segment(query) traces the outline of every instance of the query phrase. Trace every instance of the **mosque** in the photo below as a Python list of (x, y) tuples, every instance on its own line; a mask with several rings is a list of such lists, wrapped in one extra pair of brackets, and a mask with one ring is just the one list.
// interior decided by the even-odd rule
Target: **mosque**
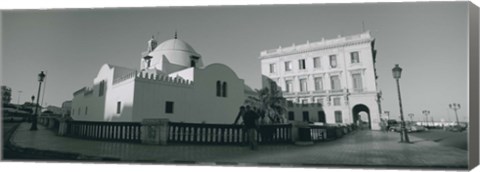
[(100, 69), (97, 75), (93, 80), (93, 86), (81, 88), (73, 94), (71, 117), (75, 120), (84, 121), (114, 121), (139, 122), (144, 119), (167, 118), (171, 121), (197, 123), (233, 123), (240, 107), (248, 96), (253, 94), (251, 89), (244, 84), (244, 80), (239, 78), (233, 70), (226, 65), (217, 63), (204, 66), (201, 55), (194, 50), (188, 43), (177, 38), (176, 32), (174, 38), (158, 44), (153, 36), (147, 43), (147, 51), (143, 52), (140, 61), (140, 66), (139, 70), (108, 64), (104, 64)]

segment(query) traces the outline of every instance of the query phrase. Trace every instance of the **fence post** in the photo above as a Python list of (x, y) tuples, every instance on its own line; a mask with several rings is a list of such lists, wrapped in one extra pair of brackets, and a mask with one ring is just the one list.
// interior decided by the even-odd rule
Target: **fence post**
[(147, 144), (158, 144), (165, 145), (167, 144), (168, 136), (168, 119), (145, 119), (142, 121), (141, 128), (141, 142)]

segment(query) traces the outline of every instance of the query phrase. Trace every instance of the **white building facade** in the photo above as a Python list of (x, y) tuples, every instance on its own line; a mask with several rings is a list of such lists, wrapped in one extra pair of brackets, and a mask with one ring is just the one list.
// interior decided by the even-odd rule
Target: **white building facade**
[[(303, 106), (289, 104), (287, 118), (291, 120), (329, 123), (356, 124), (363, 123), (372, 129), (376, 130), (380, 129), (380, 93), (377, 89), (375, 65), (376, 51), (374, 48), (374, 39), (368, 31), (360, 34), (326, 40), (324, 39), (318, 42), (309, 42), (299, 45), (293, 45), (289, 47), (279, 48), (262, 51), (260, 56), (261, 64), (261, 71), (264, 78), (262, 82), (264, 87), (270, 87), (269, 82), (275, 82), (282, 90), (285, 98), (294, 104), (304, 104)], [(313, 110), (316, 106), (311, 104), (318, 104), (317, 110)], [(302, 107), (307, 110), (302, 111)]]
[(146, 52), (142, 53), (139, 70), (105, 64), (101, 68), (93, 82), (93, 87), (85, 87), (75, 92), (73, 98), (71, 115), (74, 120), (89, 121), (118, 121), (139, 122), (144, 119), (165, 118), (175, 122), (206, 123), (233, 123), (240, 107), (245, 102), (245, 89), (244, 80), (239, 78), (228, 66), (221, 64), (212, 64), (204, 67), (201, 56), (187, 43), (179, 39), (175, 37), (160, 44), (153, 38), (148, 41), (148, 47)]

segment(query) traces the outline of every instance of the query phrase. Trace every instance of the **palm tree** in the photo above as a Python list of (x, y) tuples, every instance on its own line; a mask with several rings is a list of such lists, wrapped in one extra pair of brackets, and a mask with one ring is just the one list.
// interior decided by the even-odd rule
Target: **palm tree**
[(284, 119), (283, 115), (286, 111), (286, 99), (282, 95), (282, 91), (278, 89), (275, 84), (275, 87), (272, 86), (271, 89), (265, 87), (259, 90), (257, 88), (255, 91), (257, 95), (255, 96), (249, 96), (245, 103), (246, 104), (256, 108), (260, 113), (261, 120), (265, 122), (265, 117), (268, 117), (268, 120), (272, 123), (283, 123)]

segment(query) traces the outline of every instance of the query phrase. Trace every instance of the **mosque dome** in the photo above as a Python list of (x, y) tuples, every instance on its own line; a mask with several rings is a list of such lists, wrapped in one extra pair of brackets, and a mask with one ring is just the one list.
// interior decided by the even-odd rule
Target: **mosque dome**
[(149, 52), (147, 57), (150, 57), (150, 59), (143, 59), (143, 62), (146, 62), (147, 69), (151, 66), (157, 69), (168, 73), (174, 71), (179, 70), (186, 67), (203, 67), (203, 63), (200, 55), (186, 42), (177, 38), (175, 33), (174, 39), (170, 39), (163, 42), (156, 46), (153, 51)]
[(193, 55), (200, 56), (188, 43), (182, 40), (178, 39), (171, 39), (166, 41), (165, 41), (158, 45), (154, 50), (155, 51), (167, 52), (170, 51), (181, 51), (186, 53), (190, 53)]

